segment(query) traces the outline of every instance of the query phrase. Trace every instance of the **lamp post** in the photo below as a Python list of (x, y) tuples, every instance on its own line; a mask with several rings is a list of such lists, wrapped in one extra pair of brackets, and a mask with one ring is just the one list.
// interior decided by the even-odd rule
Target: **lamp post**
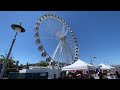
[(20, 61), (16, 61), (16, 65), (17, 71), (19, 70), (18, 66), (19, 62)]
[(91, 63), (93, 65), (92, 57), (90, 55)]
[(18, 32), (23, 32), (21, 33), (25, 32), (25, 30), (21, 25), (22, 23), (20, 21), (20, 25), (14, 24), (11, 25), (11, 28), (16, 31), (16, 32), (11, 45), (9, 51), (5, 60), (3, 64), (3, 66), (1, 70), (0, 77), (0, 79), (2, 79), (4, 75), (6, 67), (7, 67), (7, 63), (12, 49), (15, 41), (16, 39), (16, 35), (17, 37)]
[(90, 55), (91, 63), (93, 66), (93, 62), (92, 58), (97, 58), (95, 57), (97, 56), (93, 56), (91, 57)]

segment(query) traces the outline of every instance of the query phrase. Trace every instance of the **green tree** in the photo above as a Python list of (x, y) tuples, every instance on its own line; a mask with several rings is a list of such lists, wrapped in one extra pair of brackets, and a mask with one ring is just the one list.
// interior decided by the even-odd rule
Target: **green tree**
[(0, 64), (2, 64), (4, 62), (5, 58), (5, 56), (4, 55), (0, 55), (1, 59), (0, 57)]
[(26, 65), (26, 69), (29, 69), (29, 63), (27, 61)]
[[(17, 72), (17, 69), (15, 60), (13, 60), (13, 57), (10, 57), (8, 60), (7, 64), (6, 71), (5, 70), (6, 75), (9, 75), (10, 72)], [(0, 58), (0, 63), (4, 63), (4, 62), (6, 59), (7, 55), (5, 54), (6, 55), (1, 55)]]
[(49, 65), (50, 64), (46, 61), (41, 60), (39, 63), (39, 66), (41, 66), (45, 67)]
[[(13, 60), (13, 57), (10, 57), (8, 60), (7, 64), (7, 68), (15, 68), (16, 67), (15, 62), (15, 60)], [(6, 58), (6, 55), (0, 55), (1, 56), (0, 60), (0, 64), (4, 62)]]
[(21, 67), (23, 67), (23, 64), (20, 64)]

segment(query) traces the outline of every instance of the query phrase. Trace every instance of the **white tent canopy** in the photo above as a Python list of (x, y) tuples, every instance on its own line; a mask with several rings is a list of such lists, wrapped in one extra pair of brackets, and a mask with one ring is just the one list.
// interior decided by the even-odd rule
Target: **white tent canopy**
[(62, 70), (89, 70), (87, 69), (92, 70), (96, 68), (92, 65), (83, 61), (79, 59), (77, 61), (72, 64), (68, 66), (63, 67)]
[(111, 66), (106, 65), (102, 63), (98, 66), (100, 66), (100, 69), (105, 70), (110, 70), (111, 68)]
[(109, 67), (112, 69), (116, 69), (114, 67), (109, 65)]

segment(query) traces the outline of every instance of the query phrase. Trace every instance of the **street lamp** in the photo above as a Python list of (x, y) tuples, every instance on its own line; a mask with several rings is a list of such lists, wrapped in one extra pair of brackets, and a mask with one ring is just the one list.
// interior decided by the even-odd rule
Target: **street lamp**
[(93, 66), (93, 62), (92, 58), (97, 58), (95, 57), (97, 56), (93, 56), (91, 57), (90, 55), (91, 63)]
[(90, 55), (91, 63), (93, 66), (92, 58)]
[(25, 30), (21, 25), (22, 23), (20, 21), (20, 25), (14, 24), (11, 25), (11, 28), (16, 31), (15, 36), (14, 37), (10, 48), (6, 58), (3, 64), (3, 66), (1, 70), (0, 77), (0, 79), (2, 79), (4, 75), (6, 67), (7, 67), (7, 63), (12, 49), (15, 41), (16, 39), (16, 35), (17, 37), (18, 32), (23, 32), (21, 33), (25, 32)]
[(19, 70), (18, 66), (19, 62), (20, 61), (16, 61), (16, 65), (17, 71)]

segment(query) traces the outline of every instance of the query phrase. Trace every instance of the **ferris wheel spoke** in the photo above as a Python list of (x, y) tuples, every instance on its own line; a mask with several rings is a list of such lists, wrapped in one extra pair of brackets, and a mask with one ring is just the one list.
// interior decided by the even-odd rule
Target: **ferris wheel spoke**
[(64, 55), (66, 58), (66, 64), (69, 64), (69, 60), (68, 57), (69, 59), (67, 52), (65, 48), (63, 48)]
[(73, 39), (67, 39), (66, 39), (68, 43), (69, 41), (69, 44), (67, 43), (69, 46), (70, 48), (71, 46), (74, 50), (74, 44)]
[(60, 50), (58, 58), (58, 62), (59, 64), (61, 60), (62, 62), (62, 57), (63, 45), (63, 41), (60, 48)]
[(56, 37), (56, 33), (58, 32), (51, 30), (45, 30), (45, 32), (49, 34), (53, 37)]
[(62, 31), (62, 35), (64, 35), (65, 29), (64, 24), (62, 27), (61, 33)]
[[(61, 31), (62, 27), (61, 28), (62, 24), (63, 23), (61, 23), (57, 20), (54, 19), (54, 18), (50, 18), (45, 21), (47, 21), (46, 26), (48, 27), (45, 27), (45, 31), (50, 34), (56, 36), (56, 34), (59, 32), (57, 31)], [(59, 34), (61, 34), (60, 32)]]
[(52, 39), (59, 40), (57, 38), (53, 37), (39, 37), (42, 39)]
[(68, 30), (66, 30), (64, 34), (66, 36), (68, 32)]
[[(72, 60), (73, 62), (73, 58), (68, 48), (64, 47), (65, 56), (67, 60), (66, 63), (67, 62), (71, 63)], [(67, 59), (67, 58), (68, 58), (69, 59)]]
[(68, 40), (65, 40), (66, 48), (68, 48), (69, 51), (72, 57), (72, 61), (74, 57), (74, 55), (67, 41)]
[(67, 34), (66, 30), (67, 31), (64, 25), (62, 27), (62, 35), (65, 36), (66, 36), (66, 32)]

